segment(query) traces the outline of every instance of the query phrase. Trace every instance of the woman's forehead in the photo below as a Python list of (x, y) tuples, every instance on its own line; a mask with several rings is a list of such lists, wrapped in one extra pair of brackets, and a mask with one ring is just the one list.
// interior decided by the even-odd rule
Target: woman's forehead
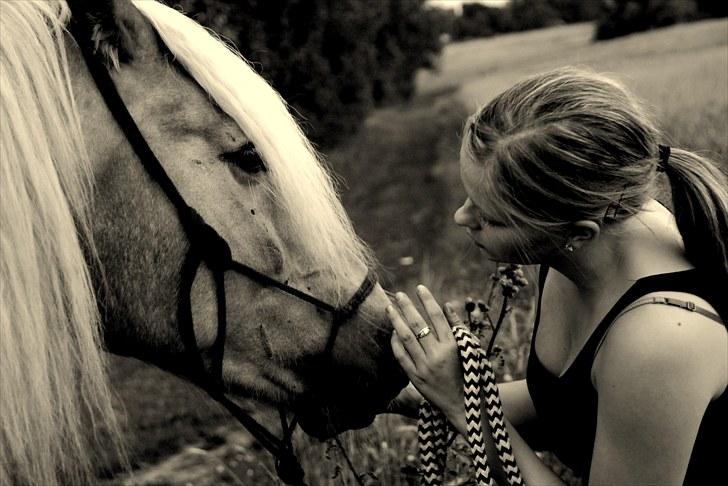
[(466, 194), (470, 199), (480, 210), (484, 217), (491, 219), (501, 219), (502, 213), (498, 207), (498, 202), (493, 199), (495, 195), (487, 178), (486, 168), (480, 163), (471, 159), (467, 154), (463, 153), (460, 159), (460, 170), (461, 178)]
[(461, 151), (460, 159), (459, 163), (460, 167), (460, 174), (463, 185), (469, 197), (475, 201), (483, 199), (486, 183), (485, 179), (486, 173), (485, 169), (483, 165), (472, 160), (471, 156), (466, 151)]

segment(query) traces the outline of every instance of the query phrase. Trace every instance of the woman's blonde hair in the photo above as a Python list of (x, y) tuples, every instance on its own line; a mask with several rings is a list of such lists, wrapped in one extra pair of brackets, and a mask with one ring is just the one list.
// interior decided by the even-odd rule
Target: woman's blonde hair
[[(558, 240), (573, 221), (585, 219), (609, 222), (618, 221), (637, 213), (646, 201), (659, 193), (657, 182), (659, 151), (662, 135), (640, 103), (620, 83), (603, 75), (576, 68), (561, 68), (525, 79), (496, 97), (469, 119), (463, 143), (464, 154), (483, 165), (485, 172), (482, 183), (484, 191), (512, 225), (538, 231)], [(673, 149), (665, 167), (672, 186), (675, 217), (684, 241), (687, 257), (696, 265), (728, 279), (728, 250), (725, 245), (728, 234), (728, 178), (709, 160), (685, 150)]]

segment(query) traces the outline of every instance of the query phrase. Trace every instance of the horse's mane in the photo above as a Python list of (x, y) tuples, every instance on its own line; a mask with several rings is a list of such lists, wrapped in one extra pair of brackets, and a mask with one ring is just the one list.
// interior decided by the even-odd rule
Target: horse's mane
[[(3, 2), (0, 20), (0, 236), (0, 484), (80, 484), (92, 482), (94, 471), (90, 451), (118, 452), (120, 443), (105, 372), (105, 360), (100, 347), (98, 310), (80, 240), (90, 241), (88, 218), (91, 171), (72, 94), (62, 32), (70, 14), (64, 2)], [(90, 423), (94, 434), (88, 434)]]
[(332, 180), (321, 159), (299, 128), (279, 94), (262, 78), (251, 67), (235, 49), (222, 42), (199, 24), (177, 11), (154, 1), (133, 0), (134, 4), (152, 24), (170, 51), (214, 101), (234, 120), (252, 141), (267, 164), (276, 200), (290, 217), (290, 228), (294, 237), (314, 265), (336, 279), (338, 299), (344, 299), (347, 286), (351, 292), (352, 277), (341, 274), (357, 261), (371, 267), (373, 260), (369, 251), (356, 235), (349, 219), (341, 205)]

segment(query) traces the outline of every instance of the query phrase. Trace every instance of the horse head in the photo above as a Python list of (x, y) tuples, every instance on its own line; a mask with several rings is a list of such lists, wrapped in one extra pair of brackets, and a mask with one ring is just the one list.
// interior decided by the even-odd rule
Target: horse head
[[(366, 248), (356, 236), (338, 200), (331, 178), (278, 95), (245, 61), (187, 17), (158, 3), (107, 0), (100, 2), (71, 2), (92, 38), (75, 40), (88, 43), (103, 55), (123, 101), (185, 202), (228, 243), (233, 258), (272, 278), (335, 305), (341, 305), (355, 292), (373, 264)], [(339, 430), (367, 425), (404, 383), (389, 349), (390, 328), (382, 311), (389, 301), (378, 284), (353, 317), (340, 328), (329, 357), (321, 359), (333, 326), (331, 313), (237, 273), (224, 273), (227, 321), (222, 372), (223, 386), (233, 394), (291, 406), (299, 413), (302, 427), (311, 434), (325, 436)], [(136, 356), (183, 375), (189, 372), (177, 325), (181, 269), (190, 242), (165, 195), (144, 172), (128, 142), (100, 98), (75, 48), (71, 48), (73, 81), (96, 183), (93, 235), (102, 271), (106, 345), (114, 352)], [(203, 262), (191, 285), (190, 301), (197, 346), (204, 358), (218, 338), (218, 305), (213, 274)]]
[[(112, 352), (136, 357), (199, 382), (199, 371), (191, 368), (189, 347), (180, 332), (180, 300), (187, 300), (194, 349), (204, 367), (221, 357), (220, 386), (233, 397), (251, 397), (295, 410), (305, 431), (319, 437), (368, 424), (406, 382), (388, 347), (391, 330), (383, 311), (389, 300), (377, 284), (353, 315), (341, 324), (330, 352), (324, 353), (334, 328), (331, 311), (346, 304), (372, 269), (373, 261), (341, 207), (332, 179), (277, 93), (241, 58), (203, 28), (176, 11), (153, 1), (107, 0), (70, 0), (55, 2), (14, 2), (3, 5), (2, 90), (3, 125), (2, 310), (3, 394), (10, 410), (1, 424), (4, 437), (17, 438), (31, 430), (35, 438), (62, 456), (65, 450), (46, 440), (59, 409), (68, 414), (85, 406), (72, 396), (78, 388), (91, 397), (103, 397), (102, 356), (84, 362), (100, 339), (93, 329), (99, 312), (104, 346)], [(181, 198), (226, 245), (231, 261), (240, 262), (271, 279), (331, 305), (326, 309), (241, 273), (212, 268), (210, 254), (183, 277), (192, 242), (175, 204), (141, 164), (137, 152), (108, 109), (90, 73), (79, 46), (88, 46), (103, 62), (125, 106)], [(38, 376), (65, 363), (63, 378), (41, 380), (31, 391), (42, 398), (46, 381), (53, 382), (52, 400), (32, 400), (36, 408), (23, 408), (22, 396), (8, 394), (24, 386), (23, 370), (31, 369)], [(21, 439), (7, 442), (5, 464), (49, 471), (54, 466), (33, 464)], [(85, 381), (64, 395), (60, 383), (80, 376)], [(77, 425), (69, 418), (66, 435), (77, 437)], [(54, 400), (76, 400), (67, 408), (52, 407)], [(68, 351), (58, 348), (62, 333), (67, 333)], [(55, 467), (74, 469), (68, 460), (57, 459)], [(70, 31), (86, 33), (75, 37), (65, 30), (71, 9)], [(90, 407), (109, 413), (108, 396), (104, 404)], [(215, 349), (224, 341), (224, 355)]]

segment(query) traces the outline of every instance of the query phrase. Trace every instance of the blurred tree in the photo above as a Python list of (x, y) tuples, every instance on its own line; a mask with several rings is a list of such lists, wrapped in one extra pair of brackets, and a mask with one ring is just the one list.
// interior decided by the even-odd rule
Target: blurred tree
[(512, 22), (509, 9), (491, 7), (478, 3), (467, 3), (462, 5), (462, 14), (455, 19), (452, 34), (454, 39), (464, 39), (476, 37), (486, 37), (498, 34), (513, 31)]
[(697, 6), (700, 13), (707, 17), (723, 17), (728, 16), (728, 2), (724, 0), (696, 0)]
[(728, 3), (724, 0), (602, 0), (603, 9), (598, 21), (594, 39), (599, 40), (608, 39), (650, 29), (708, 17), (719, 17), (728, 15)]
[(424, 0), (279, 0), (174, 0), (178, 5), (202, 24), (230, 39), (265, 79), (274, 86), (301, 117), (308, 135), (320, 145), (331, 145), (356, 129), (369, 111), (377, 105), (409, 98), (414, 93), (414, 76), (418, 68), (432, 68), (441, 48), (439, 39), (443, 29), (443, 19), (424, 6)]
[(569, 23), (595, 20), (601, 12), (601, 0), (512, 0), (506, 7), (502, 8), (489, 7), (478, 3), (467, 3), (463, 5), (461, 15), (455, 19), (452, 32), (453, 38), (458, 39), (463, 39), (475, 37), (485, 37), (502, 33), (540, 28), (563, 23)]
[(602, 0), (548, 0), (549, 5), (557, 12), (563, 22), (567, 23), (571, 23), (596, 20), (599, 16), (602, 9)]
[(507, 8), (510, 12), (512, 30), (516, 31), (520, 31), (545, 27), (562, 23), (564, 23), (559, 11), (553, 6), (549, 0), (512, 0)]
[(389, 10), (384, 16), (385, 21), (377, 33), (375, 43), (377, 58), (377, 72), (374, 85), (374, 100), (377, 104), (390, 100), (409, 99), (414, 93), (414, 74), (420, 67), (433, 69), (441, 47), (440, 38), (446, 27), (443, 23), (448, 18), (437, 15), (437, 11), (423, 8), (423, 0), (390, 0), (381, 2), (382, 5), (389, 3)]

